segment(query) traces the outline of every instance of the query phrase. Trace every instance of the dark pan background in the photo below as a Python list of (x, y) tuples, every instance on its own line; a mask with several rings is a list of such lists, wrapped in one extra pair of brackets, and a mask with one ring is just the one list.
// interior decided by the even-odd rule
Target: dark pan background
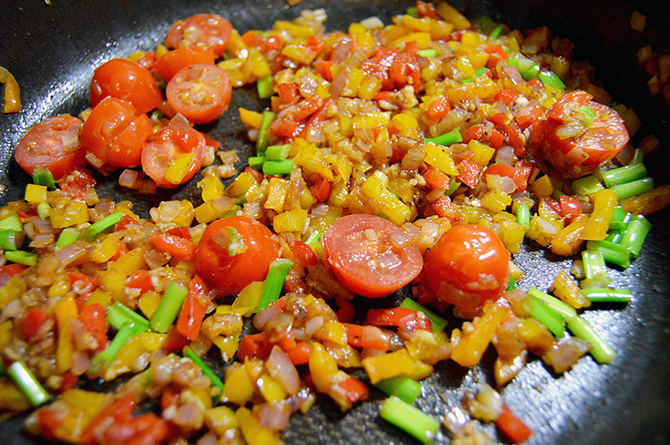
[[(21, 199), (29, 178), (11, 158), (20, 137), (35, 123), (61, 112), (76, 115), (88, 106), (88, 88), (93, 69), (110, 58), (126, 56), (133, 51), (154, 49), (176, 20), (201, 12), (216, 12), (229, 19), (241, 33), (251, 29), (268, 29), (276, 19), (294, 19), (302, 9), (326, 8), (328, 30), (346, 30), (349, 23), (377, 15), (388, 25), (393, 15), (404, 12), (410, 1), (345, 0), (341, 1), (307, 0), (290, 9), (283, 1), (144, 0), (32, 1), (8, 0), (0, 8), (0, 63), (16, 76), (21, 87), (24, 109), (16, 115), (0, 115), (0, 183), (9, 186), (0, 203)], [(599, 366), (588, 355), (562, 377), (555, 378), (539, 360), (533, 360), (503, 392), (507, 404), (535, 430), (531, 444), (670, 444), (670, 292), (669, 229), (670, 213), (667, 209), (650, 218), (654, 226), (643, 252), (627, 271), (610, 270), (612, 286), (633, 288), (636, 298), (626, 306), (597, 306), (584, 314), (619, 354), (611, 365)], [(485, 15), (519, 29), (548, 25), (555, 35), (569, 38), (577, 45), (575, 60), (590, 60), (597, 69), (596, 75), (617, 100), (634, 109), (644, 123), (640, 135), (657, 134), (663, 145), (645, 161), (657, 184), (668, 184), (670, 107), (659, 98), (651, 98), (644, 85), (647, 79), (634, 57), (639, 48), (650, 43), (658, 53), (670, 53), (669, 6), (664, 1), (582, 0), (554, 1), (524, 0), (472, 1), (460, 0), (454, 3), (472, 18)], [(383, 395), (372, 389), (370, 401), (343, 415), (330, 401), (322, 400), (306, 416), (296, 415), (285, 433), (287, 444), (410, 444), (416, 442), (377, 417)], [(432, 415), (442, 416), (458, 403), (467, 389), (480, 381), (492, 381), (490, 371), (495, 354), (488, 353), (480, 366), (467, 371), (451, 363), (443, 364), (422, 385), (423, 393), (415, 405)], [(222, 142), (222, 149), (237, 149), (245, 160), (253, 150), (238, 119), (238, 106), (261, 111), (269, 102), (259, 101), (252, 87), (235, 90), (230, 109), (216, 124), (202, 128)], [(520, 285), (525, 291), (532, 285), (546, 290), (557, 271), (570, 266), (570, 261), (549, 256), (532, 244), (515, 257), (515, 262), (528, 273)], [(147, 210), (164, 199), (200, 199), (194, 181), (180, 189), (149, 197), (135, 195), (115, 185), (115, 180), (98, 177), (104, 196), (135, 201), (137, 211), (147, 217)], [(21, 432), (22, 418), (0, 424), (0, 442), (18, 445), (40, 443)], [(647, 15), (647, 28), (641, 33), (630, 30), (630, 19), (633, 9)], [(436, 439), (447, 444), (451, 437), (446, 433)]]

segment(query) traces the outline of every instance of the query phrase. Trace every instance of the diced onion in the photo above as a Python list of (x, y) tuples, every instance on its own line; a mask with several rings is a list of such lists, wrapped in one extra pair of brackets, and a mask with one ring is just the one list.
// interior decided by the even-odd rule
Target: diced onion
[(272, 350), (267, 360), (265, 365), (272, 377), (280, 383), (284, 390), (291, 394), (295, 394), (299, 391), (301, 384), (299, 375), (295, 367), (286, 353), (279, 347), (275, 345)]

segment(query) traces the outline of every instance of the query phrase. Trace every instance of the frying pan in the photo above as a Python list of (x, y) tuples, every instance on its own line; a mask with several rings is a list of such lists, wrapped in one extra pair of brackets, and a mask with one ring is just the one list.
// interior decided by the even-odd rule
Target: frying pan
[[(330, 3), (323, 0), (305, 0), (293, 8), (280, 1), (244, 0), (217, 2), (210, 0), (91, 0), (84, 2), (60, 0), (9, 0), (0, 9), (0, 64), (12, 71), (21, 86), (24, 109), (16, 115), (0, 115), (0, 183), (9, 186), (0, 203), (21, 199), (28, 177), (12, 159), (13, 150), (23, 134), (35, 123), (62, 112), (75, 115), (88, 106), (88, 86), (94, 68), (110, 58), (126, 56), (139, 49), (154, 49), (176, 20), (201, 12), (215, 12), (229, 19), (239, 31), (269, 28), (277, 19), (294, 19), (302, 9), (326, 8), (328, 30), (346, 30), (349, 23), (377, 15), (388, 25), (393, 15), (405, 12), (411, 1), (342, 0)], [(653, 229), (641, 255), (628, 270), (610, 269), (611, 286), (632, 288), (636, 298), (626, 306), (598, 305), (583, 315), (618, 352), (611, 365), (597, 365), (589, 355), (561, 377), (554, 376), (539, 360), (534, 360), (502, 391), (507, 404), (536, 431), (531, 444), (670, 444), (670, 396), (670, 213), (666, 210), (652, 216)], [(624, 0), (560, 1), (524, 0), (471, 1), (452, 2), (472, 18), (486, 15), (519, 30), (548, 25), (555, 35), (570, 38), (576, 45), (575, 60), (589, 60), (596, 68), (596, 75), (618, 101), (634, 109), (644, 124), (639, 133), (657, 135), (662, 146), (644, 160), (657, 184), (667, 183), (670, 105), (658, 97), (652, 98), (644, 87), (647, 80), (635, 57), (637, 49), (650, 43), (658, 53), (670, 53), (670, 41), (666, 22), (670, 16), (667, 3), (662, 0), (629, 2)], [(287, 444), (410, 444), (416, 442), (378, 417), (382, 394), (372, 389), (369, 401), (343, 415), (329, 400), (321, 400), (306, 416), (296, 415), (284, 432)], [(431, 415), (442, 416), (459, 403), (465, 391), (482, 381), (493, 381), (490, 372), (495, 355), (488, 352), (479, 367), (466, 371), (451, 362), (439, 365), (433, 375), (422, 383), (422, 393), (415, 405)], [(253, 87), (236, 90), (228, 113), (204, 131), (222, 142), (222, 149), (237, 149), (244, 161), (252, 151), (236, 112), (238, 106), (260, 111), (269, 104), (258, 100)], [(528, 244), (514, 259), (527, 273), (519, 286), (526, 291), (531, 285), (546, 290), (557, 271), (569, 267), (571, 261), (553, 257), (536, 246)], [(144, 216), (163, 199), (187, 199), (198, 202), (195, 181), (179, 189), (150, 196), (135, 195), (115, 185), (115, 179), (97, 176), (101, 196), (135, 201), (135, 210)], [(40, 443), (22, 432), (22, 417), (0, 423), (0, 441), (17, 445)], [(630, 30), (630, 17), (634, 9), (647, 16), (647, 26), (642, 33)], [(449, 443), (447, 432), (435, 441)]]

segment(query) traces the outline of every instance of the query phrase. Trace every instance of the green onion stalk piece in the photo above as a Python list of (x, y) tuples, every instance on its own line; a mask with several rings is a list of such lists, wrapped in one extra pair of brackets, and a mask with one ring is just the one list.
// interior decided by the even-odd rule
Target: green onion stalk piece
[(461, 182), (457, 181), (455, 177), (451, 177), (449, 187), (445, 192), (445, 196), (450, 196), (461, 186)]
[(213, 238), (216, 244), (222, 248), (227, 250), (228, 255), (232, 257), (247, 251), (247, 246), (237, 230), (232, 227), (226, 227), (223, 231), (219, 231)]
[(166, 333), (168, 329), (174, 322), (179, 312), (188, 293), (188, 287), (176, 281), (171, 281), (166, 289), (159, 305), (149, 323), (149, 327), (155, 332)]
[(255, 156), (253, 157), (249, 157), (248, 160), (248, 166), (256, 170), (262, 170), (264, 164), (267, 160), (266, 156)]
[(554, 72), (550, 71), (540, 71), (537, 75), (538, 79), (546, 86), (562, 89), (566, 87), (559, 77)]
[(559, 314), (566, 320), (568, 320), (577, 316), (576, 310), (571, 306), (557, 298), (543, 292), (536, 288), (532, 287), (528, 290), (528, 295), (529, 295), (538, 299), (542, 301), (547, 304), (550, 308), (554, 310)]
[(433, 49), (426, 49), (418, 51), (418, 55), (425, 58), (436, 57), (438, 53), (437, 54), (437, 50)]
[(591, 288), (589, 289), (583, 289), (582, 291), (585, 297), (590, 301), (594, 303), (626, 303), (632, 300), (633, 295), (631, 291), (627, 289), (619, 289), (597, 288)]
[(39, 217), (42, 219), (46, 219), (51, 216), (50, 215), (51, 210), (51, 206), (45, 202), (43, 202), (38, 204), (36, 209)]
[(286, 160), (290, 151), (291, 145), (286, 143), (285, 145), (276, 145), (267, 147), (265, 154), (267, 161), (282, 161)]
[(517, 220), (518, 224), (524, 226), (527, 234), (530, 229), (530, 209), (528, 204), (518, 204), (516, 208)]
[(482, 16), (478, 20), (477, 19), (480, 30), (484, 32), (485, 31), (491, 26), (494, 24), (494, 23), (491, 18), (490, 18), (486, 16)]
[(390, 396), (396, 396), (404, 402), (410, 404), (412, 404), (421, 393), (421, 386), (419, 382), (404, 376), (396, 376), (378, 382), (373, 386)]
[(446, 146), (453, 144), (453, 143), (462, 142), (462, 137), (458, 130), (454, 128), (454, 130), (436, 137), (434, 138), (425, 138), (423, 143), (427, 143), (431, 142), (437, 145), (441, 145)]
[(18, 250), (12, 250), (6, 251), (4, 253), (6, 259), (14, 263), (21, 264), (27, 266), (32, 266), (36, 265), (39, 258), (38, 254), (33, 252), (29, 252)]
[(583, 317), (575, 317), (567, 321), (568, 327), (575, 336), (591, 344), (592, 347), (589, 352), (595, 358), (598, 363), (605, 364), (610, 363), (616, 355), (615, 351), (612, 348)]
[(640, 195), (651, 191), (654, 187), (653, 178), (645, 178), (623, 184), (616, 185), (611, 188), (616, 194), (619, 202), (627, 198)]
[(624, 230), (620, 229), (610, 229), (605, 239), (605, 240), (615, 244), (620, 244), (620, 242), (624, 232)]
[(263, 117), (262, 122), (256, 144), (256, 149), (261, 151), (265, 151), (269, 144), (268, 133), (268, 129), (270, 125), (275, 118), (276, 114), (270, 111), (264, 111), (262, 117)]
[(527, 81), (531, 80), (537, 77), (538, 73), (540, 72), (540, 68), (539, 64), (528, 58), (520, 54), (517, 57), (509, 59), (509, 61), (513, 66), (516, 61), (516, 66), (523, 79)]
[(43, 386), (39, 382), (33, 374), (23, 362), (13, 362), (6, 371), (15, 384), (27, 398), (33, 407), (37, 407), (49, 400), (50, 396)]
[(33, 171), (32, 176), (34, 184), (46, 186), (47, 188), (52, 190), (55, 189), (55, 182), (52, 173), (48, 170), (41, 167), (36, 167)]
[(401, 302), (401, 307), (423, 312), (426, 316), (431, 322), (433, 332), (439, 332), (443, 331), (446, 327), (448, 323), (445, 319), (436, 314), (424, 306), (418, 303), (410, 298), (406, 298)]
[(524, 307), (528, 314), (542, 323), (557, 337), (563, 337), (565, 333), (565, 319), (561, 314), (541, 300), (533, 296), (528, 295), (523, 302)]
[(607, 270), (604, 257), (601, 251), (596, 250), (594, 251), (585, 250), (581, 253), (583, 262), (585, 274), (587, 279), (592, 279), (598, 276), (602, 275), (607, 276)]
[(102, 351), (93, 357), (89, 369), (89, 375), (98, 375), (99, 371), (107, 370), (120, 350), (128, 341), (131, 337), (142, 332), (146, 332), (146, 328), (142, 326), (138, 326), (130, 322), (126, 322), (118, 331), (116, 335), (107, 348)]
[(641, 215), (636, 215), (631, 220), (623, 234), (619, 243), (620, 245), (628, 250), (633, 258), (637, 258), (641, 250), (643, 244), (651, 228), (651, 225), (645, 217)]
[(600, 171), (598, 174), (607, 188), (611, 188), (617, 185), (629, 183), (637, 180), (647, 178), (647, 171), (644, 164), (632, 164), (626, 166), (610, 170), (604, 172)]
[(383, 402), (380, 415), (383, 419), (403, 430), (425, 444), (429, 443), (433, 438), (439, 429), (440, 423), (438, 420), (424, 413), (411, 405), (403, 402), (399, 397), (391, 396)]
[(114, 227), (120, 222), (124, 215), (124, 212), (116, 212), (87, 227), (84, 232), (85, 239), (90, 242), (94, 240), (97, 236)]
[(23, 229), (19, 216), (16, 214), (8, 217), (0, 220), (0, 230), (8, 230), (23, 231)]
[(290, 174), (295, 167), (292, 159), (287, 159), (282, 161), (272, 161), (268, 160), (263, 164), (262, 169), (264, 175), (269, 176), (281, 176)]
[(600, 182), (599, 178), (594, 175), (589, 175), (582, 178), (573, 181), (572, 186), (572, 190), (576, 195), (584, 196), (592, 194), (600, 190), (605, 188)]
[(640, 148), (636, 148), (634, 152), (634, 155), (630, 163), (632, 165), (637, 164), (641, 164), (643, 163), (644, 153)]
[(626, 229), (631, 218), (631, 214), (624, 211), (621, 206), (615, 206), (613, 211), (613, 215), (609, 225), (610, 229), (615, 229), (624, 230)]
[(69, 227), (64, 229), (59, 236), (56, 244), (57, 248), (62, 248), (67, 246), (73, 243), (79, 239), (80, 234), (79, 230), (73, 227)]
[(146, 330), (148, 330), (149, 324), (149, 320), (129, 308), (122, 303), (117, 301), (108, 308), (106, 319), (110, 326), (114, 327), (115, 329), (120, 330), (123, 325), (127, 323), (133, 323), (138, 328), (142, 327)]
[(189, 346), (185, 346), (183, 350), (185, 356), (189, 358), (200, 367), (204, 375), (206, 375), (210, 380), (213, 386), (223, 391), (224, 385), (222, 381), (204, 362)]
[(577, 109), (575, 113), (575, 117), (581, 122), (584, 127), (590, 127), (594, 120), (596, 116), (594, 110), (587, 105), (583, 105)]
[(602, 254), (606, 262), (617, 265), (623, 268), (629, 267), (630, 263), (630, 254), (626, 247), (603, 240), (598, 241), (588, 241), (586, 247), (587, 250), (592, 251), (600, 251)]
[(256, 308), (256, 312), (260, 312), (279, 298), (285, 278), (291, 266), (293, 265), (293, 261), (283, 258), (278, 258), (271, 262), (268, 272), (263, 293)]
[(20, 231), (20, 232), (10, 229), (0, 231), (0, 248), (5, 251), (10, 251), (18, 250), (22, 245), (25, 238), (25, 232)]
[(497, 27), (493, 29), (493, 30), (489, 35), (489, 36), (491, 39), (495, 39), (499, 38), (504, 28), (504, 26), (502, 25), (498, 25)]
[(273, 94), (272, 82), (273, 82), (273, 75), (268, 75), (268, 76), (257, 79), (257, 89), (258, 95), (260, 99), (265, 99), (270, 98)]
[(488, 72), (489, 72), (489, 69), (485, 67), (484, 67), (477, 69), (475, 72), (475, 77), (479, 77)]
[(418, 11), (416, 6), (411, 6), (413, 7), (408, 7), (406, 11), (406, 14), (414, 18), (419, 18)]
[(311, 246), (312, 245), (321, 241), (322, 233), (318, 231), (313, 231), (305, 242), (307, 244)]
[(508, 282), (508, 284), (505, 290), (506, 291), (517, 289), (517, 287), (518, 287), (516, 282), (511, 276)]

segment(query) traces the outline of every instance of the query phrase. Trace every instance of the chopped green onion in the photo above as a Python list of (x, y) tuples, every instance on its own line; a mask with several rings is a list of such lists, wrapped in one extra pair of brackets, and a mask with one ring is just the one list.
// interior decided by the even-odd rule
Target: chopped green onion
[(587, 279), (592, 279), (598, 276), (602, 275), (607, 276), (607, 270), (602, 252), (597, 250), (593, 251), (588, 250), (584, 250), (581, 255), (584, 267), (585, 275)]
[(642, 164), (643, 163), (644, 153), (640, 148), (638, 148), (634, 150), (634, 155), (630, 163), (630, 165), (638, 164)]
[(221, 380), (204, 362), (189, 346), (185, 346), (183, 350), (186, 357), (190, 358), (192, 361), (200, 367), (204, 375), (206, 375), (210, 380), (213, 386), (222, 390), (224, 389), (224, 384)]
[(628, 183), (622, 184), (617, 185), (611, 188), (616, 194), (619, 202), (627, 198), (640, 195), (650, 191), (654, 188), (653, 178), (645, 178), (634, 181)]
[(462, 137), (460, 133), (456, 128), (454, 130), (436, 137), (434, 138), (425, 138), (423, 143), (427, 143), (431, 142), (437, 145), (441, 145), (446, 146), (453, 144), (453, 143), (462, 142)]
[(488, 17), (487, 16), (483, 16), (478, 19), (478, 24), (481, 31), (486, 31), (492, 24), (493, 26), (493, 21)]
[(151, 112), (149, 116), (150, 120), (154, 121), (158, 121), (162, 120), (165, 116), (160, 111), (156, 110), (155, 110)]
[(616, 354), (609, 344), (608, 345), (589, 323), (583, 317), (575, 317), (567, 321), (568, 327), (573, 333), (577, 337), (591, 344), (592, 347), (589, 352), (599, 363), (603, 364), (610, 363)]
[(51, 210), (51, 206), (45, 202), (44, 202), (37, 204), (37, 210), (38, 216), (42, 219), (47, 219), (50, 215)]
[(619, 245), (603, 240), (598, 241), (587, 241), (587, 250), (593, 251), (597, 250), (601, 252), (606, 262), (618, 265), (623, 268), (629, 267), (630, 263), (630, 254), (626, 248)]
[(440, 425), (439, 421), (411, 405), (404, 402), (396, 396), (391, 396), (384, 401), (380, 414), (382, 418), (408, 433), (420, 441), (425, 444), (429, 443), (439, 429)]
[(85, 239), (90, 242), (94, 240), (97, 236), (110, 229), (117, 225), (121, 220), (125, 214), (122, 212), (116, 212), (87, 227), (84, 232)]
[(536, 78), (540, 70), (540, 65), (536, 63), (532, 60), (520, 55), (519, 57), (512, 60), (516, 60), (518, 70), (524, 80), (528, 81)]
[(624, 231), (625, 230), (619, 229), (610, 229), (605, 240), (615, 244), (619, 244), (623, 235)]
[(528, 314), (542, 323), (557, 337), (563, 337), (565, 332), (565, 319), (555, 310), (539, 299), (529, 295), (524, 301), (524, 308)]
[(179, 312), (188, 293), (188, 288), (184, 285), (176, 281), (171, 281), (164, 293), (159, 305), (149, 323), (149, 327), (155, 332), (166, 333), (168, 329), (174, 322)]
[(9, 229), (17, 231), (24, 231), (18, 215), (14, 213), (14, 215), (8, 217), (0, 220), (0, 230), (9, 230)]
[(110, 326), (114, 327), (115, 329), (120, 330), (123, 325), (127, 323), (133, 323), (138, 328), (143, 327), (148, 331), (149, 324), (149, 320), (129, 308), (122, 303), (117, 301), (108, 308), (106, 319)]
[(554, 191), (553, 191), (551, 196), (558, 201), (560, 201), (561, 196), (563, 196), (568, 195), (556, 187), (555, 189), (554, 187)]
[(451, 177), (449, 187), (445, 192), (445, 196), (450, 196), (461, 186), (461, 182), (457, 181), (455, 177)]
[(292, 261), (284, 258), (278, 258), (271, 262), (268, 272), (263, 293), (256, 308), (256, 312), (260, 312), (279, 298), (286, 276), (293, 263)]
[(408, 15), (415, 18), (419, 18), (418, 11), (416, 6), (412, 6), (407, 8), (406, 13)]
[(100, 370), (106, 370), (112, 363), (119, 351), (128, 341), (132, 336), (145, 331), (142, 327), (137, 326), (131, 322), (127, 322), (119, 329), (116, 335), (107, 348), (96, 355), (92, 358), (89, 368), (89, 373), (92, 375), (97, 375)]
[(269, 144), (268, 133), (268, 129), (270, 125), (275, 118), (276, 114), (270, 111), (265, 111), (262, 115), (263, 118), (256, 143), (256, 149), (263, 151), (266, 149)]
[(318, 231), (315, 231), (311, 233), (311, 234), (305, 242), (307, 244), (311, 246), (311, 245), (321, 241), (322, 233)]
[(517, 205), (516, 209), (517, 219), (518, 224), (524, 226), (527, 234), (530, 229), (530, 210), (528, 204), (523, 203)]
[(498, 39), (501, 34), (504, 28), (504, 26), (502, 25), (498, 25), (497, 27), (493, 29), (493, 30), (489, 35), (490, 38), (493, 39)]
[(53, 190), (55, 187), (55, 182), (52, 173), (48, 170), (41, 167), (36, 167), (33, 171), (32, 176), (34, 184), (46, 186), (48, 188)]
[(281, 161), (286, 160), (290, 151), (291, 145), (286, 143), (285, 145), (281, 145), (269, 146), (265, 152), (265, 156), (268, 161)]
[(488, 72), (489, 72), (489, 69), (485, 67), (484, 67), (477, 69), (475, 72), (475, 77), (479, 77)]
[(423, 312), (426, 316), (431, 322), (433, 332), (440, 332), (444, 330), (448, 324), (447, 320), (446, 320), (410, 298), (405, 298), (401, 304), (401, 307), (405, 308), (409, 308), (414, 310)]
[(264, 164), (267, 160), (266, 156), (255, 156), (253, 157), (249, 157), (248, 160), (248, 166), (256, 170), (262, 170)]
[(616, 185), (629, 183), (647, 177), (647, 171), (644, 164), (633, 164), (603, 172), (597, 173), (607, 188), (611, 188)]
[(379, 381), (373, 386), (390, 396), (396, 396), (404, 402), (410, 404), (412, 404), (421, 393), (421, 387), (420, 383), (410, 378), (402, 376), (396, 376)]
[(583, 105), (577, 109), (575, 113), (575, 117), (581, 122), (584, 127), (590, 127), (594, 120), (596, 116), (594, 110), (587, 105)]
[(9, 367), (7, 372), (15, 384), (27, 398), (33, 407), (37, 407), (49, 400), (50, 396), (49, 394), (39, 382), (33, 374), (23, 362), (14, 362)]
[(594, 303), (625, 303), (631, 301), (633, 295), (631, 291), (627, 289), (619, 289), (597, 288), (592, 288), (588, 289), (583, 289), (582, 292), (587, 299)]
[(467, 83), (471, 83), (473, 82), (473, 78), (471, 77), (466, 77), (468, 78), (464, 78), (460, 80), (459, 79), (459, 83), (463, 84)]
[(554, 310), (559, 314), (566, 320), (568, 320), (577, 316), (576, 310), (571, 306), (557, 298), (543, 292), (536, 288), (532, 287), (528, 290), (528, 295), (532, 296), (546, 303), (550, 308)]
[(418, 55), (425, 58), (436, 57), (437, 55), (437, 50), (433, 49), (426, 49), (418, 51)]
[(18, 250), (13, 250), (9, 251), (5, 251), (4, 254), (6, 259), (14, 263), (20, 264), (28, 266), (32, 266), (36, 265), (39, 257), (37, 253)]
[(625, 230), (631, 218), (631, 214), (626, 212), (621, 206), (615, 206), (613, 211), (613, 215), (609, 225), (610, 229), (617, 229), (621, 230), (621, 229)]
[(273, 75), (268, 75), (268, 76), (257, 79), (257, 87), (258, 97), (261, 99), (265, 99), (270, 98), (273, 94), (272, 82), (273, 82)]
[(600, 181), (598, 177), (594, 175), (589, 175), (582, 178), (573, 181), (572, 186), (572, 192), (578, 195), (583, 196), (592, 194), (604, 188)]
[(263, 165), (262, 170), (265, 176), (279, 176), (286, 175), (290, 174), (295, 167), (292, 159), (288, 159), (281, 161), (273, 161), (267, 160)]
[(0, 248), (5, 251), (10, 251), (18, 250), (22, 245), (25, 238), (25, 232), (10, 229), (6, 230), (0, 230)]
[(562, 89), (566, 87), (560, 78), (554, 72), (550, 71), (541, 71), (536, 75), (542, 83), (546, 86)]
[(510, 278), (507, 285), (507, 286), (505, 290), (506, 291), (517, 289), (517, 287), (518, 287), (516, 282), (511, 276)]
[(645, 239), (651, 229), (651, 225), (645, 217), (641, 215), (636, 215), (631, 220), (623, 234), (619, 243), (620, 245), (628, 250), (633, 258), (637, 258), (639, 254)]
[(56, 244), (57, 248), (62, 248), (67, 246), (73, 243), (78, 240), (80, 234), (79, 230), (73, 227), (69, 227), (64, 229), (59, 236)]

